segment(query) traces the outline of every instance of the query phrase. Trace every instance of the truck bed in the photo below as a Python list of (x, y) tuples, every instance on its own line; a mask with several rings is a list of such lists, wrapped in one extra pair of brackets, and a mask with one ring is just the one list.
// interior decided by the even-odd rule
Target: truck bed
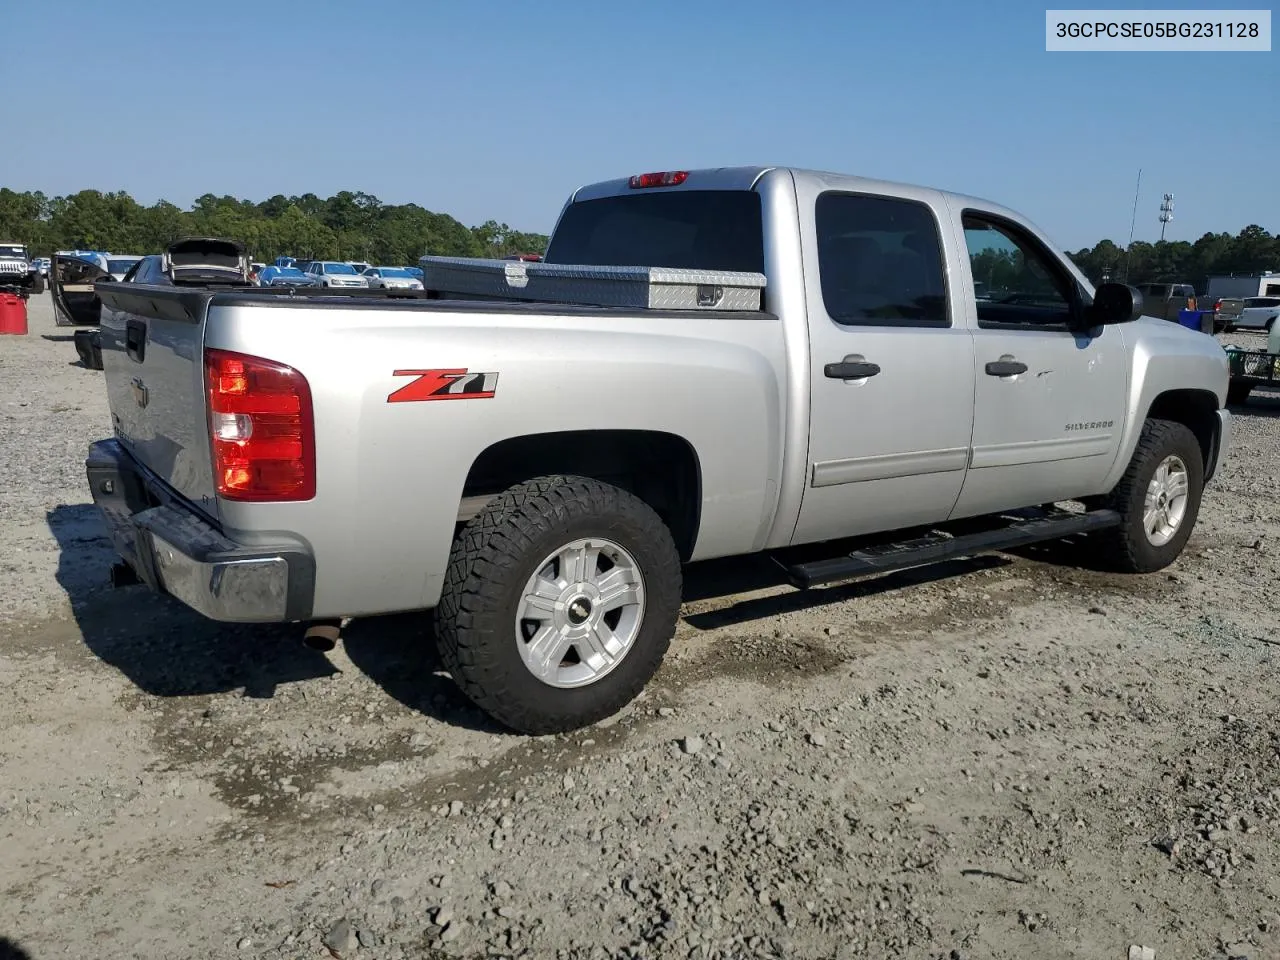
[[(759, 311), (661, 310), (574, 304), (443, 299), (426, 293), (155, 286), (103, 282), (101, 349), (115, 438), (128, 455), (213, 528), (247, 547), (276, 538), (280, 531), (305, 531), (318, 559), (319, 616), (361, 614), (430, 606), (441, 587), (435, 572), (463, 507), (469, 471), (485, 451), (506, 439), (551, 430), (644, 430), (688, 437), (688, 442), (711, 450), (730, 424), (757, 425), (702, 467), (702, 481), (722, 492), (699, 524), (699, 549), (724, 553), (750, 550), (762, 534), (741, 516), (766, 519), (769, 492), (756, 478), (776, 472), (782, 434), (777, 418), (785, 376), (784, 335), (779, 317)], [(293, 368), (308, 380), (314, 424), (315, 494), (310, 499), (264, 504), (234, 500), (218, 493), (207, 401), (209, 351), (248, 355)], [(458, 400), (479, 393), (478, 403), (424, 403), (452, 383)], [(351, 573), (365, 569), (383, 571), (370, 579)]]

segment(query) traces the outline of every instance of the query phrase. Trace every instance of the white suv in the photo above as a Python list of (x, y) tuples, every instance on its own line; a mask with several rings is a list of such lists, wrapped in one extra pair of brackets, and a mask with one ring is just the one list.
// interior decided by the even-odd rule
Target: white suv
[(315, 261), (308, 265), (307, 272), (316, 277), (321, 287), (351, 287), (368, 288), (368, 282), (366, 278), (360, 274), (348, 263), (329, 261)]

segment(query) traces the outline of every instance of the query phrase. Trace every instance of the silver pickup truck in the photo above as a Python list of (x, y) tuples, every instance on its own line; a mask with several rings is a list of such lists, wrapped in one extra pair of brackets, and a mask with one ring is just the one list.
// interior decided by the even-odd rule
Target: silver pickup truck
[[(605, 718), (633, 699), (660, 665), (677, 625), (684, 563), (767, 551), (800, 588), (1081, 533), (1115, 569), (1142, 574), (1168, 566), (1182, 551), (1230, 437), (1227, 357), (1212, 337), (1141, 316), (1141, 295), (1127, 285), (1090, 283), (1031, 222), (998, 204), (921, 187), (785, 168), (726, 168), (640, 175), (580, 188), (563, 208), (543, 263), (471, 263), (504, 281), (511, 294), (442, 289), (431, 278), (467, 265), (424, 258), (428, 290), (410, 297), (354, 291), (99, 283), (103, 358), (115, 436), (91, 446), (87, 478), (122, 556), (120, 583), (136, 578), (216, 620), (333, 624), (343, 618), (432, 608), (441, 657), (465, 693), (502, 723), (530, 734), (569, 730)], [(695, 298), (612, 306), (599, 278), (640, 265), (695, 280)], [(580, 278), (592, 295), (538, 302), (539, 274)]]

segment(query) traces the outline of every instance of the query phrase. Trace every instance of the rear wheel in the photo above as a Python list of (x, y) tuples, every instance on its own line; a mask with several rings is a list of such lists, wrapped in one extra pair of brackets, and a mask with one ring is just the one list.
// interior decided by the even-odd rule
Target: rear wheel
[(1121, 517), (1121, 526), (1096, 535), (1102, 559), (1108, 566), (1124, 572), (1147, 573), (1162, 569), (1177, 559), (1189, 538), (1197, 518), (1202, 494), (1204, 465), (1198, 440), (1185, 425), (1172, 421), (1149, 418), (1144, 424), (1138, 444), (1126, 473), (1113, 491), (1100, 505), (1117, 511)]
[(444, 663), (465, 693), (491, 716), (517, 731), (534, 734), (562, 732), (586, 726), (614, 714), (637, 695), (659, 667), (675, 629), (681, 599), (681, 562), (668, 528), (647, 504), (622, 489), (583, 477), (550, 476), (511, 487), (468, 523), (453, 545), (444, 588), (436, 614), (437, 639)]

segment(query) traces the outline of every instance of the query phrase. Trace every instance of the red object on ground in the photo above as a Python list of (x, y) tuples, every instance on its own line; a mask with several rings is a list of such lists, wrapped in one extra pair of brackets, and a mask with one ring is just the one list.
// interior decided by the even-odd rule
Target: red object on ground
[(17, 295), (0, 293), (0, 334), (26, 335), (28, 331), (28, 323), (26, 301)]

